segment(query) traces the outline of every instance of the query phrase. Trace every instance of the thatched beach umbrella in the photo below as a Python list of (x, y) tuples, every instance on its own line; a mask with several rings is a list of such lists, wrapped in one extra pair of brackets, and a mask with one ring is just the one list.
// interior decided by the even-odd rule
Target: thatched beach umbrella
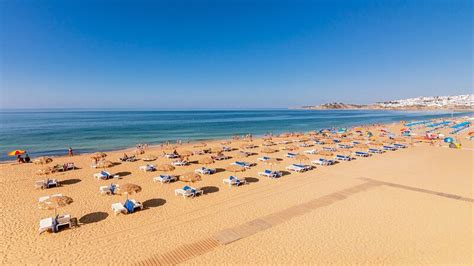
[(48, 210), (55, 210), (55, 217), (57, 212), (57, 208), (60, 208), (68, 205), (72, 203), (73, 199), (69, 197), (60, 195), (62, 196), (52, 196), (45, 200), (40, 202), (39, 204), (39, 208), (41, 209)]
[(102, 160), (98, 162), (96, 167), (99, 168), (108, 168), (113, 166), (114, 164), (113, 162), (106, 160)]
[(53, 160), (52, 158), (43, 156), (44, 157), (39, 157), (33, 160), (33, 163), (36, 164), (47, 164), (52, 162)]
[(54, 168), (49, 166), (46, 166), (36, 171), (36, 174), (39, 175), (47, 175), (51, 174), (55, 172), (55, 169)]
[(267, 154), (271, 153), (275, 153), (277, 150), (271, 148), (265, 147), (267, 148), (262, 148), (261, 153), (267, 153)]
[(178, 152), (180, 156), (187, 157), (194, 155), (193, 154), (193, 152), (188, 150), (183, 150), (185, 151)]
[(224, 152), (223, 151), (223, 149), (219, 147), (214, 147), (210, 149), (211, 153), (216, 153), (216, 154)]
[(368, 148), (370, 147), (366, 144), (360, 143), (358, 143), (354, 145), (354, 147), (366, 149), (367, 148)]
[(334, 155), (333, 153), (329, 151), (321, 150), (322, 151), (318, 151), (318, 154), (326, 157), (330, 157)]
[(138, 185), (129, 183), (125, 183), (127, 184), (121, 185), (116, 189), (122, 194), (126, 194), (127, 196), (127, 200), (129, 194), (137, 193), (141, 192), (142, 188)]
[(368, 144), (374, 146), (382, 146), (385, 144), (383, 142), (377, 141), (372, 141)]
[(277, 159), (275, 158), (271, 158), (269, 159), (268, 159), (265, 161), (264, 162), (269, 165), (270, 165), (271, 170), (274, 170), (272, 169), (273, 165), (279, 164), (281, 162)]
[(207, 143), (203, 142), (199, 143), (196, 144), (192, 146), (196, 148), (199, 147), (206, 147), (207, 145)]
[(249, 153), (244, 151), (239, 151), (239, 154), (238, 152), (237, 157), (242, 158), (248, 157), (249, 155)]
[(143, 161), (153, 161), (157, 159), (158, 157), (154, 155), (149, 154), (142, 158)]
[(208, 157), (203, 157), (205, 158), (201, 158), (198, 162), (199, 164), (203, 164), (206, 165), (214, 163), (214, 160), (212, 158)]
[(169, 172), (175, 170), (175, 167), (173, 165), (169, 164), (160, 164), (162, 165), (158, 165), (156, 169), (157, 169), (157, 171)]
[(301, 142), (306, 142), (310, 140), (309, 138), (304, 136), (304, 137), (299, 138), (298, 140)]
[(307, 156), (302, 154), (299, 154), (295, 156), (295, 159), (299, 161), (301, 165), (302, 160), (303, 161), (305, 161), (309, 160), (309, 156), (308, 158)]
[(244, 172), (246, 169), (243, 167), (236, 165), (231, 165), (227, 167), (226, 170), (227, 171), (234, 173), (235, 176), (237, 172)]
[(283, 149), (293, 151), (299, 149), (298, 146), (294, 145), (288, 145)]
[(241, 149), (250, 149), (254, 147), (254, 145), (250, 144), (243, 144), (239, 146)]
[(103, 152), (95, 152), (97, 153), (93, 153), (91, 156), (91, 158), (95, 159), (96, 158), (101, 159), (107, 157), (107, 154)]
[(271, 141), (265, 141), (265, 143), (264, 141), (262, 145), (265, 146), (271, 146), (275, 145), (275, 143)]
[(194, 172), (188, 172), (179, 176), (179, 181), (185, 182), (189, 182), (193, 183), (202, 180), (200, 175)]

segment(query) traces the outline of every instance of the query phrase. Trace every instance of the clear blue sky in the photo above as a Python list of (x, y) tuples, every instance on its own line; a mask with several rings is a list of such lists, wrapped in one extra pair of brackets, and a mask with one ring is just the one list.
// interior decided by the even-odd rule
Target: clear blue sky
[(359, 103), (424, 95), (446, 95), (471, 93), (473, 80), (472, 39), (473, 4), (471, 0), (352, 1), (216, 1), (34, 1), (4, 0), (0, 2), (1, 107), (44, 108), (65, 107), (222, 108), (275, 107), (295, 106), (337, 101)]

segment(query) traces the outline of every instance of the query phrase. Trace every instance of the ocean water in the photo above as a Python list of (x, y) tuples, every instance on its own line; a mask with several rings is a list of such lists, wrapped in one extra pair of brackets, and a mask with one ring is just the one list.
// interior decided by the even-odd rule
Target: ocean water
[[(96, 110), (92, 111), (78, 110), (6, 110), (0, 111), (0, 161), (13, 159), (7, 156), (7, 152), (14, 149), (26, 149), (32, 157), (43, 155), (65, 155), (69, 146), (79, 153), (112, 150), (131, 147), (139, 143), (157, 144), (168, 141), (175, 141), (179, 139), (186, 141), (216, 139), (251, 133), (255, 135), (262, 135), (268, 132), (278, 133), (288, 131), (307, 131), (330, 127), (345, 127), (362, 124), (383, 123), (388, 123), (401, 120), (418, 120), (443, 117), (450, 117), (452, 113), (442, 112), (410, 112), (359, 110), (291, 110), (283, 109), (279, 110), (180, 110), (166, 111), (158, 110), (154, 111), (132, 110)], [(454, 117), (467, 114), (465, 113), (454, 113)]]

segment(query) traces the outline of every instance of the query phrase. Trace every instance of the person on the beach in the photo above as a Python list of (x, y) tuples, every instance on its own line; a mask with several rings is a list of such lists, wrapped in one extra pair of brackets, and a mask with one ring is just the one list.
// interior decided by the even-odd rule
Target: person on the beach
[(25, 162), (23, 158), (22, 159), (21, 155), (18, 155), (17, 158), (17, 162), (20, 163), (20, 164)]
[(24, 161), (27, 163), (30, 163), (31, 161), (30, 157), (29, 156), (27, 152), (25, 155)]
[(69, 156), (73, 156), (73, 149), (70, 147), (69, 146), (68, 153)]

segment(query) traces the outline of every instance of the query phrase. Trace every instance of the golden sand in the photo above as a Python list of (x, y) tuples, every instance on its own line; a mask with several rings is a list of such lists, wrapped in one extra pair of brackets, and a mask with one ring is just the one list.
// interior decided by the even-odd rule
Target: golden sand
[[(249, 185), (230, 188), (221, 181), (231, 173), (224, 171), (204, 177), (202, 181), (192, 185), (204, 189), (205, 195), (191, 199), (174, 196), (174, 189), (184, 186), (181, 182), (160, 185), (151, 180), (161, 172), (140, 172), (138, 167), (147, 164), (142, 161), (122, 163), (106, 170), (112, 173), (122, 173), (123, 179), (113, 181), (96, 180), (92, 175), (100, 171), (91, 167), (90, 155), (54, 158), (53, 164), (73, 161), (80, 169), (51, 175), (63, 182), (62, 186), (45, 190), (34, 190), (34, 181), (41, 178), (34, 174), (40, 167), (32, 164), (1, 164), (1, 221), (0, 253), (2, 264), (27, 263), (95, 264), (136, 263), (243, 264), (359, 263), (370, 264), (473, 264), (473, 169), (473, 144), (460, 135), (464, 150), (457, 150), (417, 143), (412, 147), (326, 167), (320, 167), (304, 173), (292, 173), (275, 180), (260, 176), (256, 173), (270, 167), (262, 163), (236, 176), (249, 179)], [(52, 211), (38, 210), (38, 197), (58, 193), (72, 197), (75, 202), (57, 211), (78, 217), (80, 227), (38, 235), (38, 220), (54, 215)], [(145, 209), (132, 214), (114, 216), (110, 204), (124, 201), (125, 195), (108, 196), (99, 194), (99, 186), (112, 183), (133, 183), (142, 186), (142, 192), (129, 196), (144, 203)], [(283, 155), (287, 152), (281, 151), (269, 156), (284, 159), (280, 164), (273, 166), (273, 170), (283, 170), (287, 165), (298, 162)], [(238, 160), (256, 162), (261, 154), (242, 159), (235, 158), (214, 163), (211, 167), (224, 169), (232, 162)], [(178, 168), (171, 174), (178, 174), (192, 171), (202, 165), (193, 164)], [(123, 151), (108, 153), (107, 159), (117, 162)], [(145, 155), (160, 155), (160, 148), (150, 148)], [(169, 159), (160, 157), (154, 164), (170, 163)], [(190, 143), (177, 150), (195, 150)], [(192, 162), (207, 155), (191, 156)], [(235, 141), (230, 146), (239, 147), (243, 142)], [(253, 142), (259, 146), (264, 140), (258, 139)], [(231, 151), (228, 155), (235, 156), (239, 151)], [(207, 147), (220, 146), (217, 141)], [(316, 155), (307, 155), (312, 159), (321, 157)]]

